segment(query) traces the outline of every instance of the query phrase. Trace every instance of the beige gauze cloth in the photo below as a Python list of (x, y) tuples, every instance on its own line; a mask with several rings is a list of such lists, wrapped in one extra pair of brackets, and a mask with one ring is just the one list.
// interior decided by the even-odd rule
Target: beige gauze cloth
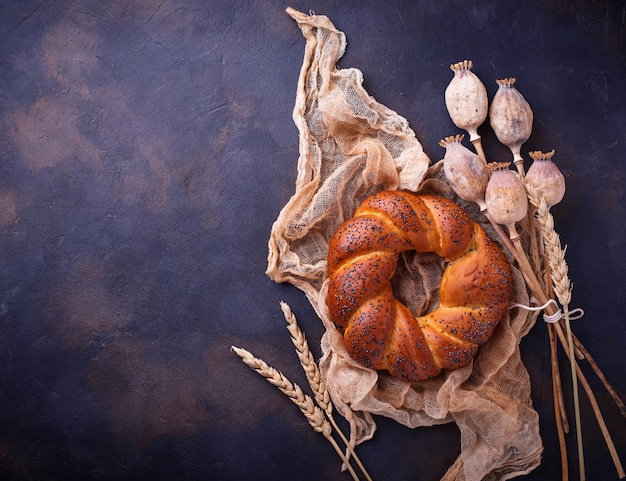
[[(350, 422), (352, 442), (358, 443), (371, 438), (376, 430), (374, 415), (383, 415), (411, 428), (456, 422), (460, 430), (460, 455), (442, 479), (448, 481), (504, 480), (530, 472), (539, 464), (542, 451), (537, 414), (531, 406), (529, 376), (520, 358), (519, 341), (533, 325), (536, 317), (524, 309), (512, 308), (471, 364), (427, 381), (408, 383), (366, 368), (353, 361), (345, 350), (341, 334), (330, 320), (325, 300), (327, 291), (326, 260), (329, 240), (341, 223), (351, 217), (362, 200), (379, 190), (398, 189), (439, 193), (458, 202), (495, 238), (476, 206), (457, 198), (446, 182), (439, 162), (432, 166), (406, 119), (377, 102), (364, 91), (362, 73), (356, 69), (337, 69), (337, 62), (345, 51), (346, 38), (325, 16), (301, 13), (289, 8), (288, 13), (296, 20), (306, 40), (304, 59), (299, 79), (293, 118), (299, 130), (299, 157), (295, 193), (279, 214), (271, 231), (267, 274), (277, 282), (289, 282), (303, 291), (326, 328), (321, 344), (323, 355), (319, 366), (335, 407)], [(418, 315), (435, 308), (444, 260), (435, 255), (411, 253), (402, 255), (393, 283), (395, 295)], [(514, 302), (529, 306), (529, 298), (523, 278), (515, 268)]]

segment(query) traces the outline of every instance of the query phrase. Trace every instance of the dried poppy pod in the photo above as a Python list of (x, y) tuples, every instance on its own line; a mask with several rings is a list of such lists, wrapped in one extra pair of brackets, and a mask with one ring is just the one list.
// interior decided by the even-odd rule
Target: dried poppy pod
[(523, 161), (520, 152), (522, 144), (528, 140), (532, 132), (533, 114), (531, 107), (520, 92), (514, 86), (516, 79), (512, 78), (496, 80), (499, 87), (493, 99), (489, 112), (491, 125), (499, 141), (510, 149), (513, 155), (513, 161), (520, 175), (524, 176)]
[(538, 151), (528, 153), (533, 160), (533, 162), (526, 175), (526, 182), (533, 186), (545, 200), (548, 209), (560, 202), (564, 196), (566, 187), (564, 176), (552, 160), (555, 151), (545, 153)]
[(446, 149), (443, 161), (443, 167), (444, 173), (449, 184), (459, 197), (469, 202), (473, 202), (479, 205), (481, 211), (486, 210), (485, 199), (484, 201), (486, 187), (489, 180), (489, 172), (485, 162), (479, 158), (479, 156), (465, 147), (461, 142), (464, 136), (460, 134), (455, 136), (450, 136), (445, 138), (439, 142), (440, 146)]
[(475, 147), (478, 154), (482, 160), (486, 162), (481, 142), (481, 138), (477, 131), (478, 127), (485, 121), (488, 113), (488, 98), (486, 89), (481, 81), (471, 70), (473, 65), (471, 60), (466, 60), (449, 66), (455, 75), (445, 90), (445, 101), (448, 112), (454, 124), (469, 133), (471, 142)]
[(489, 214), (495, 222), (506, 226), (509, 232), (509, 236), (514, 242), (519, 239), (515, 224), (526, 216), (528, 207), (528, 202), (525, 188), (519, 176), (509, 168), (511, 162), (490, 163), (491, 176), (486, 189), (485, 200)]

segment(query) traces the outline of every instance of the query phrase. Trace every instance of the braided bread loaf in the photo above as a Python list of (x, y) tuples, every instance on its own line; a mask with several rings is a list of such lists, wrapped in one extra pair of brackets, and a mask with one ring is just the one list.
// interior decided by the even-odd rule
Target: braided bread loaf
[[(400, 191), (384, 191), (367, 198), (356, 211), (355, 215), (341, 226), (330, 241), (327, 267), (330, 280), (327, 301), (331, 319), (344, 333), (344, 345), (352, 358), (368, 368), (388, 371), (393, 376), (406, 381), (422, 380), (434, 377), (445, 369), (456, 369), (470, 362), (480, 345), (486, 342), (505, 313), (512, 295), (512, 278), (509, 264), (499, 248), (459, 205), (441, 196), (412, 194)], [(440, 305), (434, 311), (419, 317), (414, 316), (407, 307), (394, 297), (391, 280), (395, 272), (400, 251), (435, 252), (447, 261), (439, 286)]]

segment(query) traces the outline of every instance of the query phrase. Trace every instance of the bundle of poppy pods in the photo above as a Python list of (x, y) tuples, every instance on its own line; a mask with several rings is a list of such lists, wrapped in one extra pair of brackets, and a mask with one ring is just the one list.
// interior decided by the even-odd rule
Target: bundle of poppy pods
[[(467, 132), (474, 151), (463, 145), (464, 134), (444, 138), (439, 144), (446, 149), (443, 166), (447, 181), (460, 198), (478, 205), (516, 261), (531, 293), (544, 313), (550, 339), (552, 374), (555, 414), (562, 461), (562, 479), (569, 479), (565, 435), (569, 429), (561, 385), (557, 351), (557, 339), (561, 344), (569, 360), (572, 381), (580, 479), (585, 480), (585, 473), (578, 392), (579, 383), (588, 396), (620, 479), (625, 477), (624, 470), (591, 388), (578, 364), (578, 360), (587, 360), (617, 404), (622, 413), (626, 413), (623, 403), (587, 350), (572, 332), (570, 322), (581, 310), (570, 310), (571, 289), (564, 249), (556, 232), (550, 208), (561, 201), (565, 192), (565, 178), (552, 160), (555, 152), (529, 152), (533, 164), (525, 171), (521, 147), (530, 137), (532, 131), (533, 113), (529, 104), (515, 86), (516, 78), (497, 79), (498, 88), (490, 107), (485, 86), (472, 71), (472, 60), (465, 60), (450, 66), (454, 75), (445, 92), (446, 107), (454, 125)], [(511, 151), (514, 160), (505, 162), (487, 162), (478, 129), (488, 118), (497, 139)], [(523, 224), (526, 228), (528, 241), (523, 242), (517, 227)]]

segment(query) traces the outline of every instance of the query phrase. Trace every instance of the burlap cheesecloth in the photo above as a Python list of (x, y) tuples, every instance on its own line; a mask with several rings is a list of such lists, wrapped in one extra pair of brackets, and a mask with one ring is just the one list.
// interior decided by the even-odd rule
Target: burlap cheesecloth
[[(375, 101), (362, 87), (362, 73), (355, 69), (337, 69), (337, 61), (345, 52), (346, 38), (325, 16), (304, 14), (288, 8), (288, 13), (296, 20), (306, 40), (304, 60), (300, 75), (293, 117), (300, 134), (298, 170), (294, 195), (283, 209), (273, 226), (269, 244), (268, 275), (277, 282), (289, 282), (303, 291), (326, 327), (321, 343), (323, 355), (319, 365), (335, 406), (350, 423), (352, 440), (359, 442), (372, 438), (376, 427), (373, 415), (385, 415), (411, 428), (456, 422), (461, 432), (461, 454), (445, 475), (443, 480), (504, 480), (529, 472), (539, 464), (542, 450), (537, 414), (531, 407), (529, 376), (520, 358), (519, 341), (534, 324), (535, 317), (522, 309), (512, 309), (470, 365), (424, 382), (407, 383), (357, 365), (344, 350), (341, 334), (329, 319), (325, 298), (327, 290), (326, 261), (328, 242), (341, 223), (350, 217), (363, 199), (377, 191), (391, 189), (438, 192), (458, 202), (494, 236), (475, 206), (461, 202), (444, 181), (439, 162), (429, 168), (429, 160), (406, 119)], [(438, 287), (443, 267), (443, 260), (433, 254), (402, 254), (394, 281), (395, 295), (418, 315), (434, 308), (438, 301)], [(522, 276), (515, 270), (514, 302), (529, 305), (529, 299)]]

